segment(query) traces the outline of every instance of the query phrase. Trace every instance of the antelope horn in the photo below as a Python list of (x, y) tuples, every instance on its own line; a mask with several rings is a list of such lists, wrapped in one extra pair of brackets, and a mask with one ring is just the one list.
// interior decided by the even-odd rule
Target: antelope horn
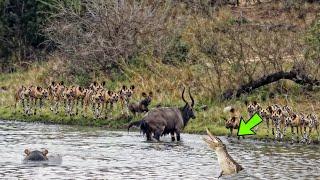
[(194, 100), (191, 94), (191, 91), (189, 87), (189, 95), (192, 102), (191, 103), (191, 107), (195, 106), (194, 105)]
[(182, 93), (182, 98), (185, 103), (187, 104), (189, 103), (185, 100), (184, 96), (185, 88), (184, 86)]

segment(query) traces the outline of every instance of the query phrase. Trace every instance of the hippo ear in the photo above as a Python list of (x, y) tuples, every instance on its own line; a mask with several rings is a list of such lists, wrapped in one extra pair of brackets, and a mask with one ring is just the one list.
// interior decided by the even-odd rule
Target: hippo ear
[(25, 149), (24, 152), (27, 156), (28, 155), (30, 154), (30, 150), (29, 149)]
[(46, 149), (45, 148), (42, 152), (45, 157), (48, 153), (48, 150)]

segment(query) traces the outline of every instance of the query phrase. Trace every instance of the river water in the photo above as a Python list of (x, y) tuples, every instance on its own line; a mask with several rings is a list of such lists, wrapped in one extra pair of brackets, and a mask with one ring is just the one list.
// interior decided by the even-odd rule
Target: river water
[[(137, 132), (113, 131), (102, 129), (78, 127), (59, 125), (52, 125), (7, 121), (0, 121), (0, 179), (7, 179), (200, 179), (216, 179), (220, 171), (215, 153), (201, 139), (202, 135), (182, 134), (182, 142), (170, 142), (170, 136), (163, 138), (163, 142), (146, 142), (144, 137)], [(258, 141), (229, 139), (221, 137), (227, 146), (229, 153), (246, 169), (235, 175), (222, 177), (221, 179), (315, 179), (320, 179), (320, 145), (297, 145), (266, 143)], [(32, 165), (23, 163), (24, 156), (23, 152), (25, 148), (36, 149), (47, 148), (49, 152), (49, 162), (45, 164)]]

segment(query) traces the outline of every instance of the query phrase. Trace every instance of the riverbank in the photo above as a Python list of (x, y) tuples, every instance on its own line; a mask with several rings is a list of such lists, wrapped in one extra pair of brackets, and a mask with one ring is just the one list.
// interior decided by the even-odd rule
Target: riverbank
[[(312, 113), (316, 113), (320, 112), (320, 92), (316, 90), (312, 91), (306, 91), (300, 86), (288, 81), (282, 81), (260, 88), (252, 93), (233, 100), (223, 101), (218, 98), (220, 96), (214, 96), (203, 87), (195, 84), (188, 83), (188, 77), (179, 76), (179, 74), (186, 74), (190, 73), (190, 69), (196, 69), (197, 66), (183, 66), (177, 71), (175, 67), (162, 64), (154, 64), (154, 65), (167, 72), (167, 76), (158, 76), (152, 72), (137, 68), (135, 69), (135, 73), (129, 73), (130, 79), (121, 77), (112, 80), (102, 76), (96, 79), (100, 81), (106, 80), (106, 89), (116, 90), (124, 84), (128, 85), (132, 84), (136, 85), (136, 90), (132, 102), (140, 101), (142, 92), (154, 91), (150, 108), (155, 108), (158, 104), (169, 107), (180, 107), (184, 105), (181, 96), (181, 90), (183, 85), (189, 85), (195, 100), (195, 107), (196, 119), (191, 119), (183, 131), (186, 133), (205, 133), (205, 128), (207, 128), (215, 135), (228, 135), (229, 131), (225, 127), (225, 119), (229, 115), (223, 112), (224, 107), (231, 105), (238, 109), (243, 117), (248, 118), (246, 107), (244, 103), (245, 100), (251, 101), (254, 100), (258, 101), (264, 108), (273, 104), (288, 105), (292, 107), (295, 112)], [(54, 79), (48, 75), (52, 66), (51, 62), (35, 66), (26, 71), (0, 75), (0, 87), (2, 87), (0, 93), (0, 119), (25, 121), (26, 122), (38, 122), (56, 124), (74, 125), (99, 127), (113, 129), (125, 129), (130, 121), (139, 120), (143, 115), (134, 116), (130, 115), (128, 117), (121, 114), (121, 105), (117, 103), (113, 111), (109, 114), (109, 118), (101, 119), (94, 119), (90, 108), (86, 118), (81, 115), (71, 116), (65, 115), (62, 105), (60, 107), (60, 113), (56, 115), (49, 110), (49, 102), (45, 101), (45, 108), (36, 115), (26, 115), (22, 112), (21, 103), (16, 111), (14, 107), (14, 92), (22, 85), (29, 86), (33, 84), (45, 87)], [(251, 138), (262, 139), (274, 138), (268, 135), (266, 125), (263, 123), (257, 132), (258, 133)], [(290, 139), (292, 130), (288, 127), (286, 139)], [(75, 85), (71, 81), (65, 80), (67, 86)], [(314, 131), (312, 137), (316, 141), (316, 134)], [(186, 95), (188, 102), (190, 98)], [(63, 80), (61, 76), (58, 80)], [(197, 70), (192, 72), (196, 74)]]
[[(0, 119), (8, 121), (17, 121), (33, 123), (55, 124), (66, 125), (80, 126), (87, 127), (96, 127), (104, 129), (121, 130), (126, 131), (129, 123), (133, 121), (139, 120), (142, 116), (133, 117), (120, 115), (115, 118), (103, 119), (95, 119), (91, 117), (83, 117), (80, 115), (69, 117), (71, 116), (63, 116), (62, 113), (55, 115), (51, 114), (51, 112), (47, 110), (43, 111), (37, 115), (32, 115), (28, 116), (20, 112), (14, 112), (5, 107), (0, 109)], [(206, 134), (205, 128), (208, 128), (214, 135), (221, 136), (229, 136), (229, 131), (224, 126), (224, 120), (213, 121), (204, 117), (208, 116), (207, 112), (197, 112), (197, 118), (190, 120), (189, 124), (185, 128), (183, 132), (191, 134)], [(256, 132), (258, 134), (251, 136), (247, 136), (246, 138), (262, 141), (273, 141), (274, 136), (271, 133), (271, 128), (268, 133), (266, 123), (261, 123), (259, 127)], [(284, 142), (291, 142), (291, 137), (290, 128), (287, 128), (286, 134), (284, 138)], [(319, 144), (319, 139), (318, 141), (315, 131), (312, 135), (312, 142), (315, 144)], [(233, 137), (235, 138), (238, 130), (233, 130)], [(131, 129), (131, 131), (136, 131), (139, 129)], [(224, 118), (222, 113), (221, 118)]]

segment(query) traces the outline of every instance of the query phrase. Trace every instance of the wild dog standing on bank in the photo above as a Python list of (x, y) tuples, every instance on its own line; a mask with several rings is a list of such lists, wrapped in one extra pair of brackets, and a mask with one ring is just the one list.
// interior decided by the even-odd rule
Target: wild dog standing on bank
[(59, 105), (60, 103), (63, 99), (63, 93), (66, 87), (64, 86), (64, 82), (62, 81), (59, 83), (52, 83), (52, 87), (50, 88), (52, 92), (51, 93), (52, 104), (51, 105), (50, 110), (56, 114), (60, 113), (59, 112)]
[[(241, 118), (243, 118), (239, 115), (241, 114), (233, 107), (229, 106), (225, 108), (224, 107), (224, 112), (228, 112), (229, 113), (229, 117), (227, 120), (226, 118), (225, 127), (230, 130), (229, 138), (233, 133), (233, 129), (238, 129), (240, 124)], [(238, 138), (239, 140), (239, 137)]]
[(39, 109), (41, 110), (43, 106), (44, 101), (48, 96), (48, 91), (45, 89), (39, 86), (35, 86), (31, 85), (29, 88), (30, 94), (29, 92), (30, 96), (29, 94), (30, 100), (32, 102), (34, 102), (34, 115), (36, 115), (37, 111), (37, 101), (39, 101)]
[(15, 100), (15, 109), (17, 110), (19, 102), (21, 102), (24, 113), (29, 114), (30, 112), (29, 113), (30, 108), (29, 106), (30, 104), (29, 100), (30, 101), (29, 97), (30, 93), (30, 90), (24, 86), (21, 86), (16, 92), (14, 96)]
[(130, 88), (128, 88), (124, 85), (123, 84), (122, 88), (119, 93), (119, 96), (122, 109), (122, 113), (123, 115), (125, 111), (127, 115), (129, 114), (129, 110), (128, 105), (134, 93), (135, 86), (133, 85), (130, 86)]
[[(319, 141), (320, 137), (319, 128), (319, 123), (317, 115), (314, 113), (310, 113), (312, 114), (308, 114), (305, 121), (303, 122), (303, 126), (304, 134), (303, 132), (304, 136), (303, 134), (305, 140), (309, 143), (311, 143), (311, 138), (312, 130), (315, 130), (317, 134), (317, 138)], [(308, 127), (308, 132), (307, 130)]]
[(143, 99), (138, 103), (130, 103), (128, 107), (131, 113), (133, 113), (134, 116), (136, 113), (140, 113), (147, 112), (149, 111), (148, 107), (152, 100), (153, 93), (151, 92), (150, 91), (148, 95), (144, 92), (142, 92), (142, 97), (145, 99)]

